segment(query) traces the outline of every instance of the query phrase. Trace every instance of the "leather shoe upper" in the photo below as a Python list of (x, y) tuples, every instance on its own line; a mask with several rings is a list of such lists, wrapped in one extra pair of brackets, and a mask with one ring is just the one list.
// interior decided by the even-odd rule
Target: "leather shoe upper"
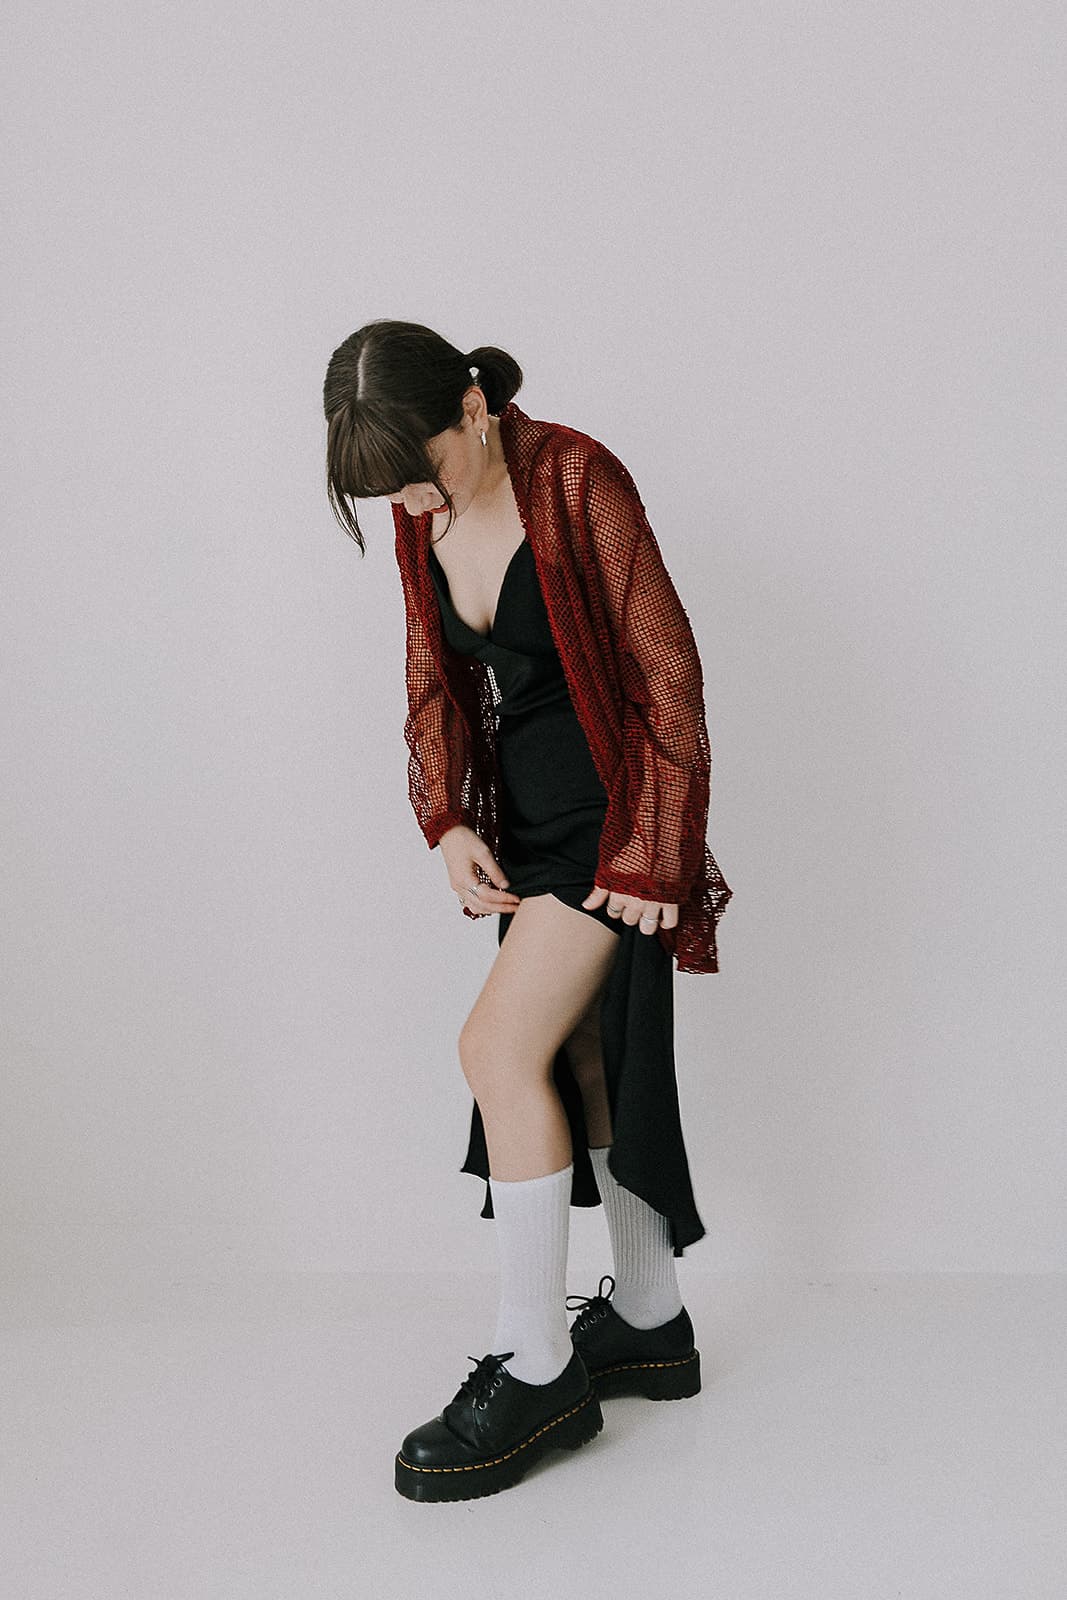
[[(615, 1289), (615, 1280), (609, 1274), (600, 1279), (597, 1295), (588, 1298), (569, 1296), (567, 1302), (568, 1309), (579, 1309), (579, 1314), (571, 1325), (572, 1341), (590, 1373), (614, 1363), (639, 1360), (656, 1361), (676, 1361), (691, 1355), (695, 1347), (695, 1333), (689, 1313), (685, 1307), (670, 1321), (652, 1329), (638, 1329), (627, 1323), (615, 1310), (609, 1300)], [(604, 1288), (606, 1282), (610, 1287), (605, 1295)]]
[(542, 1424), (584, 1399), (590, 1392), (590, 1380), (580, 1353), (576, 1349), (562, 1373), (548, 1384), (531, 1385), (513, 1376), (503, 1364), (514, 1352), (486, 1355), (475, 1362), (475, 1367), (462, 1382), (455, 1395), (439, 1416), (413, 1430), (404, 1440), (400, 1452), (412, 1465), (439, 1465), (444, 1461), (463, 1463), (477, 1461), (504, 1451), (526, 1438)]

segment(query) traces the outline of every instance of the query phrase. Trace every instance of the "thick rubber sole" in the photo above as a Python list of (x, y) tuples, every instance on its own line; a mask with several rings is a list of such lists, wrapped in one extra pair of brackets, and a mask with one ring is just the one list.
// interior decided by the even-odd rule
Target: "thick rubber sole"
[(601, 1399), (622, 1395), (638, 1395), (653, 1400), (672, 1400), (690, 1397), (700, 1392), (701, 1383), (699, 1350), (690, 1355), (675, 1361), (622, 1363), (590, 1372), (591, 1384)]
[(589, 1393), (575, 1406), (541, 1424), (534, 1433), (497, 1457), (478, 1463), (439, 1467), (419, 1466), (405, 1460), (401, 1452), (396, 1455), (395, 1488), (406, 1498), (422, 1502), (451, 1502), (491, 1495), (517, 1484), (533, 1464), (553, 1449), (575, 1450), (594, 1439), (603, 1427), (604, 1420), (596, 1390), (591, 1387)]

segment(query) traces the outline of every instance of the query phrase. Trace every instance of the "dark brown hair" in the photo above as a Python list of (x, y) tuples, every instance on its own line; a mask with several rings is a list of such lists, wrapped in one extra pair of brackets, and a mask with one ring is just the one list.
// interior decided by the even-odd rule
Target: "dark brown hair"
[(455, 509), (426, 446), (429, 438), (463, 423), (462, 398), (474, 382), (468, 368), (476, 364), (489, 412), (498, 416), (522, 385), (523, 373), (513, 357), (495, 347), (479, 347), (465, 354), (428, 327), (410, 322), (381, 319), (368, 323), (347, 338), (331, 355), (324, 386), (324, 407), (327, 424), (327, 495), (336, 519), (365, 555), (365, 545), (352, 501), (397, 493), (408, 483), (432, 482), (449, 506), (451, 528)]

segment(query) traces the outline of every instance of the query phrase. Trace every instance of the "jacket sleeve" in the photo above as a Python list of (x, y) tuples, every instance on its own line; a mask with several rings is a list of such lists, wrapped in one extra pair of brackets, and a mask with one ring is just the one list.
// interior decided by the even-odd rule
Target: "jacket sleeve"
[(435, 847), (442, 835), (455, 824), (473, 825), (470, 807), (465, 803), (466, 775), (470, 771), (469, 732), (441, 677), (418, 609), (417, 598), (398, 555), (404, 591), (406, 619), (406, 669), (407, 711), (403, 732), (409, 753), (408, 766), (409, 799), (429, 848)]
[(691, 624), (669, 575), (634, 481), (625, 466), (603, 445), (588, 456), (582, 478), (583, 523), (620, 668), (623, 697), (623, 758), (609, 796), (597, 882), (620, 892), (665, 903), (684, 904), (703, 867), (710, 796), (711, 753), (703, 696), (703, 672)]

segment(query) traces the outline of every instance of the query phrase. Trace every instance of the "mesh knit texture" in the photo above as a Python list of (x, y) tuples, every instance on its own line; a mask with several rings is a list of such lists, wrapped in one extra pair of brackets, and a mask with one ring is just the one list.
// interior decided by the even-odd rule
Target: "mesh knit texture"
[[(705, 839), (710, 801), (711, 753), (703, 695), (703, 672), (691, 625), (669, 575), (630, 472), (607, 447), (577, 429), (529, 418), (512, 400), (499, 415), (500, 434), (518, 512), (533, 553), (551, 630), (596, 770), (608, 794), (595, 882), (606, 889), (680, 907), (676, 928), (657, 927), (656, 935), (684, 972), (717, 972), (716, 926), (732, 896)], [(394, 503), (395, 547), (405, 597), (408, 776), (409, 799), (430, 849), (451, 826), (463, 823), (478, 834), (499, 861), (500, 826), (494, 690), (487, 664), (453, 650), (444, 636), (428, 558), (431, 518), (410, 516)]]
[(632, 1326), (644, 1329), (659, 1326), (677, 1316), (683, 1306), (675, 1265), (669, 1221), (635, 1194), (621, 1186), (609, 1170), (610, 1146), (588, 1149), (604, 1208), (614, 1260), (616, 1285), (612, 1298), (613, 1309)]

